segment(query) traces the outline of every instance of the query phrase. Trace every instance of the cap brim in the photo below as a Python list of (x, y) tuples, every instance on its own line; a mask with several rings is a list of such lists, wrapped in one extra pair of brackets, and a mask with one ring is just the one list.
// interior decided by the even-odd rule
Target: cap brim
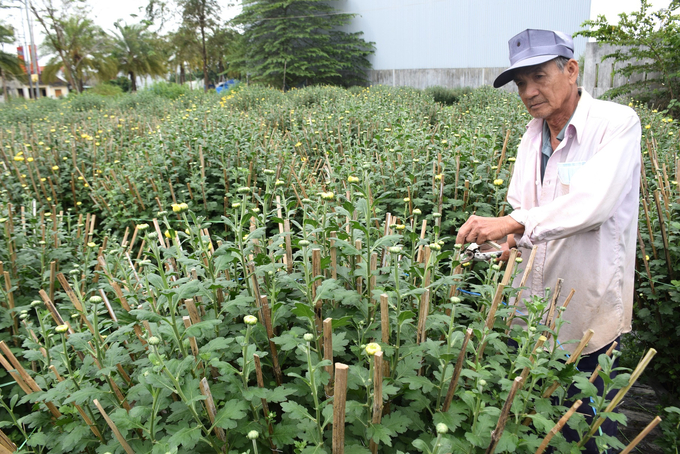
[(495, 80), (493, 84), (494, 88), (499, 88), (513, 80), (515, 70), (521, 68), (539, 65), (560, 56), (556, 54), (554, 55), (541, 55), (527, 58), (519, 61), (502, 72)]

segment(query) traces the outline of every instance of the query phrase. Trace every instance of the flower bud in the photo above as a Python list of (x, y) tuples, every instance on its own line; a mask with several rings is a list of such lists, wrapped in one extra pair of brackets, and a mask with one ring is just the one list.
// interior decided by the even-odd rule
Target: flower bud
[(299, 246), (301, 247), (305, 247), (310, 245), (310, 242), (307, 240), (300, 240), (298, 243)]
[(160, 339), (156, 336), (152, 336), (148, 339), (148, 343), (153, 346), (161, 344), (160, 343)]
[(459, 297), (453, 296), (455, 297), (451, 297), (450, 300), (451, 303), (456, 304), (461, 302), (461, 299)]
[(371, 356), (375, 355), (377, 353), (382, 351), (381, 346), (377, 343), (373, 342), (366, 345), (365, 350), (368, 355)]
[(248, 187), (241, 187), (237, 188), (236, 192), (240, 194), (246, 194), (251, 192), (251, 189)]
[(102, 297), (94, 295), (96, 296), (90, 296), (89, 301), (91, 303), (100, 303), (103, 301)]
[(305, 335), (304, 333), (303, 339), (308, 342), (310, 342), (314, 340), (314, 335), (311, 333), (306, 333)]
[(247, 435), (248, 439), (252, 440), (256, 440), (259, 436), (259, 434), (257, 430), (250, 430)]
[(55, 328), (55, 332), (58, 334), (62, 334), (67, 332), (68, 330), (68, 325), (64, 324), (63, 325), (59, 325)]
[(244, 318), (244, 323), (248, 325), (256, 325), (258, 321), (257, 317), (252, 315), (246, 315)]
[(446, 424), (442, 423), (438, 423), (436, 426), (436, 432), (439, 434), (444, 434), (448, 432), (448, 427)]
[(422, 211), (420, 209), (416, 208), (414, 209), (413, 210), (413, 215), (421, 215), (422, 213)]

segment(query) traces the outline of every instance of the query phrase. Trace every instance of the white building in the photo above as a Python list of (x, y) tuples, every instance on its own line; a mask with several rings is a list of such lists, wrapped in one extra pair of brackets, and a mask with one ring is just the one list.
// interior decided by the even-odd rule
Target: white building
[[(554, 0), (339, 0), (332, 4), (339, 11), (357, 14), (345, 31), (363, 33), (363, 39), (375, 43), (375, 54), (370, 58), (373, 68), (370, 74), (371, 83), (422, 88), (435, 85), (451, 87), (475, 87), (492, 83), (496, 76), (508, 65), (508, 39), (527, 28), (559, 30), (571, 34), (581, 29), (581, 24), (590, 17), (591, 0), (558, 1)], [(586, 38), (575, 38), (575, 58), (585, 54)]]

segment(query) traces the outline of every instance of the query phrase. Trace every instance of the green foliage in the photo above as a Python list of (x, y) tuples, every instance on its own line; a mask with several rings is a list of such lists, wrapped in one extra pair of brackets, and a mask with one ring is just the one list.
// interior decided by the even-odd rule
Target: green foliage
[(120, 87), (123, 92), (129, 92), (131, 88), (131, 84), (130, 79), (124, 76), (120, 76), (115, 79), (113, 79), (107, 82), (108, 83), (112, 85)]
[(117, 22), (115, 24), (117, 31), (113, 33), (111, 44), (109, 59), (115, 62), (117, 71), (130, 76), (130, 91), (137, 91), (136, 78), (147, 76), (160, 76), (165, 74), (165, 58), (157, 49), (157, 38), (148, 31), (148, 25), (143, 23), (130, 25)]
[(675, 153), (671, 152), (677, 145), (678, 129), (676, 121), (669, 117), (667, 111), (660, 112), (636, 105), (643, 127), (643, 167), (645, 176), (641, 195), (642, 203), (639, 220), (638, 261), (633, 326), (633, 331), (630, 341), (632, 347), (631, 352), (638, 352), (654, 344), (659, 353), (651, 367), (657, 380), (676, 395), (680, 390), (677, 383), (680, 376), (680, 355), (674, 347), (680, 324), (680, 239), (680, 225), (677, 221), (680, 215), (680, 204), (678, 198), (677, 174), (678, 170)]
[(160, 96), (160, 97), (173, 100), (178, 98), (189, 93), (190, 92), (189, 88), (185, 86), (172, 83), (162, 82), (156, 82), (151, 86), (147, 89), (155, 95)]
[(425, 89), (425, 93), (433, 98), (435, 102), (447, 105), (452, 105), (459, 102), (463, 95), (471, 94), (472, 89), (468, 87), (454, 88), (450, 88), (439, 86), (432, 86)]
[[(517, 146), (529, 117), (517, 96), (485, 87), (463, 96), (452, 106), (441, 105), (421, 90), (375, 86), (351, 91), (330, 86), (287, 91), (243, 85), (225, 95), (188, 91), (172, 99), (150, 90), (114, 98), (88, 94), (59, 101), (17, 104), (0, 108), (3, 174), (0, 183), (0, 260), (11, 279), (11, 290), (0, 284), (0, 334), (24, 363), (36, 362), (35, 377), (45, 391), (27, 396), (15, 385), (2, 388), (0, 418), (12, 439), (48, 453), (121, 449), (91, 401), (97, 397), (136, 452), (216, 451), (225, 445), (211, 426), (199, 384), (204, 377), (211, 390), (220, 427), (232, 452), (245, 452), (252, 443), (244, 435), (256, 429), (262, 451), (272, 442), (283, 451), (329, 451), (333, 402), (325, 388), (330, 382), (317, 329), (317, 301), (323, 318), (332, 318), (334, 361), (349, 364), (346, 445), (359, 453), (373, 440), (382, 452), (442, 452), (484, 452), (514, 378), (529, 366), (529, 377), (517, 396), (498, 450), (532, 453), (567, 408), (540, 396), (556, 379), (563, 388), (576, 380), (587, 395), (593, 392), (577, 369), (561, 365), (565, 353), (557, 348), (532, 354), (547, 307), (545, 299), (531, 301), (525, 319), (535, 330), (512, 329), (506, 337), (504, 320), (512, 310), (501, 306), (492, 330), (484, 328), (502, 271), (482, 263), (458, 273), (453, 234), (472, 211), (488, 216), (510, 211), (504, 199)], [(670, 203), (678, 198), (678, 187), (651, 166), (664, 164), (670, 174), (677, 127), (666, 115), (636, 106), (653, 150), (644, 155), (649, 191), (664, 187)], [(659, 217), (651, 211), (649, 220), (658, 258), (651, 260), (654, 295), (639, 254), (637, 308), (658, 307), (675, 330), (673, 280), (667, 274)], [(83, 308), (78, 308), (57, 283), (54, 289), (54, 304), (75, 331), (66, 338), (54, 333), (55, 323), (41, 304), (30, 307), (41, 289), (50, 294), (52, 261), (65, 275)], [(390, 372), (383, 381), (383, 396), (390, 409), (379, 424), (372, 423), (373, 361), (362, 346), (378, 341)], [(467, 327), (474, 331), (450, 410), (441, 409)], [(247, 314), (264, 321), (256, 295), (267, 295), (273, 331), (243, 322)], [(675, 334), (662, 329), (643, 341), (670, 355)], [(425, 339), (417, 343), (421, 301), (427, 288), (429, 301)], [(388, 295), (389, 342), (382, 342), (380, 297)], [(83, 424), (75, 405), (80, 405), (104, 435), (103, 443)], [(480, 297), (449, 300), (452, 285), (481, 293)], [(678, 227), (662, 206), (672, 254)], [(185, 327), (189, 298), (195, 302), (201, 319)], [(54, 401), (64, 416), (52, 423), (44, 402)], [(261, 358), (264, 387), (257, 386), (254, 352)], [(572, 449), (560, 435), (551, 442), (558, 453)], [(132, 407), (128, 413), (112, 388), (112, 380)], [(112, 310), (89, 298), (104, 292)], [(643, 210), (640, 227), (644, 242), (650, 237)], [(587, 423), (576, 416), (570, 424), (585, 433)], [(58, 383), (47, 366), (54, 365), (65, 381)], [(636, 318), (646, 323), (656, 317), (653, 310)], [(508, 336), (520, 343), (517, 350), (507, 349)], [(16, 304), (13, 311), (6, 309), (10, 290)], [(426, 247), (431, 251), (429, 261), (417, 260)], [(439, 422), (448, 425), (448, 433), (435, 433)], [(282, 374), (276, 377), (273, 359), (276, 355)], [(85, 224), (96, 226), (91, 238), (86, 235)], [(672, 365), (668, 356), (656, 376)], [(521, 424), (533, 409), (532, 425)], [(270, 415), (263, 412), (262, 399), (267, 399)], [(517, 292), (507, 287), (504, 301)], [(161, 243), (152, 220), (159, 222)], [(0, 370), (0, 383), (10, 382)]]
[(234, 63), (243, 68), (241, 72), (251, 74), (252, 79), (281, 87), (295, 87), (316, 84), (330, 84), (346, 86), (366, 84), (366, 72), (371, 67), (367, 57), (374, 52), (373, 43), (367, 43), (361, 37), (361, 33), (349, 33), (341, 31), (342, 27), (350, 22), (354, 15), (338, 13), (328, 2), (318, 0), (306, 1), (298, 0), (288, 1), (274, 0), (249, 0), (244, 2), (243, 10), (232, 22), (244, 26), (244, 55)]
[(623, 13), (619, 14), (619, 24), (610, 25), (605, 16), (600, 15), (597, 19), (585, 21), (582, 26), (590, 28), (578, 32), (574, 35), (595, 38), (597, 42), (621, 46), (603, 59), (612, 59), (616, 64), (616, 72), (633, 79), (630, 83), (607, 92), (607, 96), (614, 97), (624, 95), (631, 95), (649, 105), (668, 107), (676, 117), (680, 114), (680, 108), (676, 103), (680, 90), (680, 17), (677, 13), (680, 3), (676, 0), (670, 1), (669, 6), (652, 12), (649, 0), (641, 0), (640, 10), (629, 14)]
[(123, 90), (120, 86), (107, 83), (100, 83), (91, 89), (90, 92), (98, 95), (107, 96), (114, 96), (123, 94)]

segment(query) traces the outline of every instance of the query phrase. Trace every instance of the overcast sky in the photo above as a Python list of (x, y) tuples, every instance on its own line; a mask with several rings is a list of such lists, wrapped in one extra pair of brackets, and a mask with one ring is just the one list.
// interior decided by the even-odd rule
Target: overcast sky
[[(99, 25), (107, 31), (114, 29), (114, 24), (118, 19), (128, 23), (138, 22), (144, 15), (143, 7), (148, 3), (144, 0), (88, 0), (91, 12), (90, 16)], [(604, 14), (611, 24), (618, 22), (618, 14), (622, 12), (630, 13), (639, 9), (641, 0), (591, 0), (591, 19), (595, 18), (600, 14)], [(23, 17), (19, 10), (0, 10), (0, 21), (14, 25), (18, 36), (22, 41), (24, 36), (23, 21), (19, 18), (25, 19), (25, 12)], [(221, 18), (225, 21), (232, 18), (240, 12), (240, 0), (218, 0), (222, 8)], [(655, 9), (669, 5), (669, 0), (650, 0)], [(34, 27), (36, 43), (42, 42), (39, 24), (35, 23)]]

